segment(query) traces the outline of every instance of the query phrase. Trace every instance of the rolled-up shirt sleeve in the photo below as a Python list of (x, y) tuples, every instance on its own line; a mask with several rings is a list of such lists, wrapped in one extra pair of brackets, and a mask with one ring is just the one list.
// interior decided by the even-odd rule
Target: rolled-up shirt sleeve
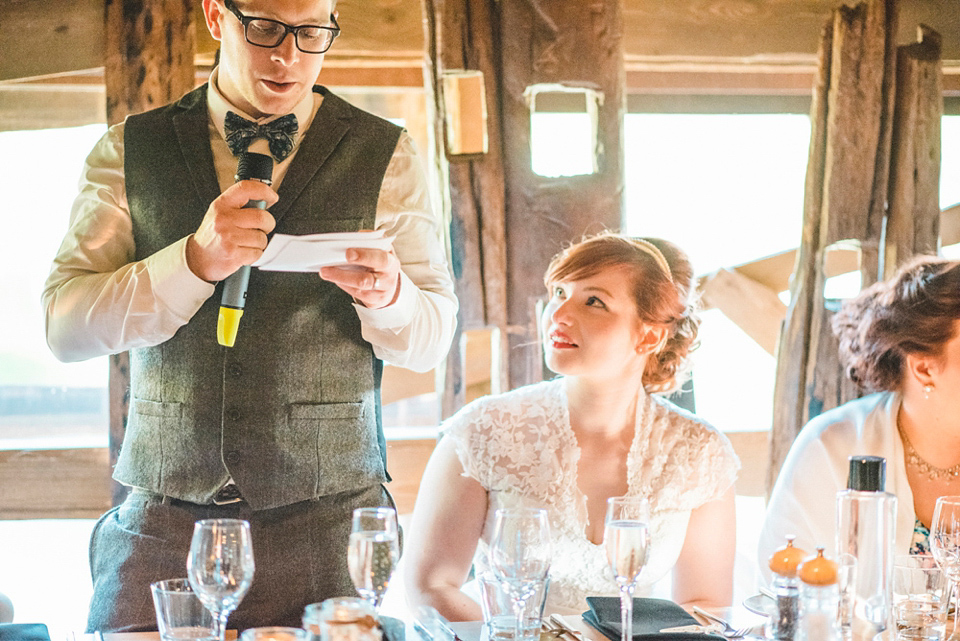
[(47, 342), (56, 357), (64, 361), (77, 361), (120, 352), (133, 348), (158, 344), (168, 339), (192, 317), (214, 290), (214, 286), (195, 276), (186, 263), (186, 237), (142, 260), (136, 261), (132, 224), (125, 193), (123, 163), (123, 127), (121, 123), (110, 128), (87, 157), (80, 180), (79, 193), (73, 204), (68, 230), (54, 260), (42, 294)]
[(394, 303), (381, 309), (370, 309), (355, 304), (360, 320), (364, 339), (371, 343), (377, 356), (391, 364), (417, 371), (426, 371), (437, 365), (447, 354), (455, 331), (458, 305), (448, 265), (444, 229), (441, 218), (432, 206), (426, 176), (410, 136), (405, 131), (401, 136), (384, 178), (378, 202), (376, 226), (393, 239), (393, 246), (401, 265), (399, 296)]

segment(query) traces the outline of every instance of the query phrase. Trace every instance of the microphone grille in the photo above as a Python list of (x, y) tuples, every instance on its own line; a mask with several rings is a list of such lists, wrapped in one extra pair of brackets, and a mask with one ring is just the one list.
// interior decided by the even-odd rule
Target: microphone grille
[(272, 180), (273, 159), (268, 155), (252, 152), (242, 152), (239, 156), (238, 166), (236, 176), (236, 181), (253, 179), (270, 184)]

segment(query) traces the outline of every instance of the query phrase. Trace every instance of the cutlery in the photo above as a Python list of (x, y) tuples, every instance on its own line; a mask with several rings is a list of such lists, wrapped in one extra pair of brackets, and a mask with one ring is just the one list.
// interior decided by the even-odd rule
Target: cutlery
[(433, 631), (438, 630), (442, 633), (443, 641), (463, 641), (452, 628), (449, 621), (439, 613), (436, 609), (431, 606), (420, 606), (417, 610), (414, 620), (414, 628), (419, 635), (426, 641), (435, 641), (435, 636)]
[(732, 639), (743, 639), (750, 631), (752, 626), (748, 626), (741, 628), (735, 628), (723, 619), (713, 614), (708, 612), (697, 606), (693, 606), (693, 610), (702, 617), (723, 627), (719, 632), (722, 636)]
[(694, 624), (682, 626), (661, 629), (659, 633), (688, 633), (711, 634), (722, 634), (722, 627), (716, 623), (705, 626)]
[(582, 633), (568, 625), (558, 614), (552, 614), (548, 617), (548, 621), (553, 625), (555, 629), (560, 631), (558, 636), (564, 634), (569, 636), (576, 641), (584, 641)]

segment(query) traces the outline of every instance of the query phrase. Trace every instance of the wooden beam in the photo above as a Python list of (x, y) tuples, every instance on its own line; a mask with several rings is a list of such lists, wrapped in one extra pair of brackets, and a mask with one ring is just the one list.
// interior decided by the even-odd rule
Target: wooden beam
[(97, 518), (110, 507), (111, 499), (110, 489), (111, 485), (108, 449), (104, 448), (89, 449), (37, 450), (22, 450), (0, 451), (0, 519), (69, 518)]
[(21, 0), (0, 0), (0, 73), (0, 81), (92, 68), (103, 65), (104, 28), (104, 0), (60, 0), (56, 2), (25, 2)]
[[(492, 353), (495, 331), (488, 329), (464, 331), (466, 342), (464, 364), (464, 378), (466, 387), (489, 388), (494, 375)], [(420, 373), (387, 364), (384, 368), (381, 390), (381, 400), (384, 405), (404, 399), (436, 391), (435, 370), (424, 373)], [(467, 401), (477, 397), (475, 393), (472, 397), (468, 392)]]
[[(738, 81), (715, 67), (732, 65), (744, 74), (765, 74), (769, 67), (781, 67), (769, 81), (789, 89), (803, 88), (803, 78), (789, 68), (806, 65), (808, 75), (814, 63), (820, 25), (840, 0), (771, 0), (734, 4), (721, 0), (624, 0), (623, 42), (629, 87), (636, 90), (663, 89), (673, 90), (703, 82), (701, 89), (710, 90), (729, 81), (739, 87), (752, 87), (754, 81), (745, 76)], [(102, 67), (106, 34), (102, 27), (105, 0), (62, 0), (56, 3), (0, 0), (0, 81)], [(338, 6), (341, 35), (328, 55), (327, 65), (341, 60), (348, 67), (359, 68), (366, 64), (388, 61), (384, 69), (394, 66), (396, 61), (422, 60), (425, 50), (421, 0), (340, 0)], [(916, 25), (923, 23), (943, 34), (943, 57), (946, 64), (945, 91), (958, 91), (956, 76), (949, 72), (953, 62), (960, 62), (960, 13), (956, 9), (956, 0), (899, 0), (900, 43), (911, 43)], [(198, 64), (211, 64), (218, 45), (207, 33), (199, 0), (191, 7), (197, 39)], [(648, 67), (666, 77), (633, 78), (633, 74)], [(364, 71), (368, 83), (381, 77)], [(678, 87), (672, 87), (673, 78), (678, 79)]]
[(771, 355), (775, 357), (781, 323), (786, 313), (786, 305), (777, 297), (777, 292), (735, 271), (724, 269), (720, 269), (702, 280), (701, 292), (704, 303), (721, 311), (741, 329)]
[[(731, 2), (723, 0), (624, 0), (624, 50), (628, 56), (684, 56), (692, 58), (716, 57), (756, 62), (781, 59), (799, 54), (813, 55), (817, 51), (820, 32), (824, 22), (834, 9), (843, 4), (843, 0), (766, 0), (746, 2)], [(914, 42), (916, 25), (923, 23), (945, 35), (951, 42), (944, 42), (944, 60), (960, 60), (960, 14), (955, 0), (897, 0), (900, 27), (896, 34), (897, 43)]]
[(398, 514), (408, 514), (412, 512), (425, 467), (437, 443), (435, 438), (415, 439), (387, 440), (387, 452), (388, 468), (393, 479), (387, 486), (397, 505)]
[(898, 48), (896, 74), (895, 133), (892, 140), (892, 159), (890, 173), (889, 203), (885, 239), (884, 278), (892, 277), (900, 266), (915, 255), (936, 253), (940, 240), (940, 218), (939, 197), (940, 185), (942, 101), (929, 98), (942, 95), (940, 52), (940, 35), (921, 28), (918, 43)]
[[(163, 105), (179, 97), (195, 86), (195, 29), (192, 0), (158, 0), (150, 3), (110, 2), (103, 18), (106, 35), (104, 57), (104, 79), (106, 87), (106, 114), (108, 124), (116, 124), (130, 115)], [(123, 352), (109, 356), (108, 383), (110, 408), (109, 445), (111, 466), (117, 461), (124, 436), (129, 409), (130, 380), (129, 353)], [(121, 503), (128, 490), (115, 482), (112, 491), (114, 504)]]
[(19, 84), (19, 85), (0, 85), (0, 131), (12, 131), (72, 127), (102, 123), (106, 121), (105, 92), (103, 85), (95, 86), (80, 86), (53, 84), (43, 85)]
[[(0, 519), (77, 518), (97, 518), (111, 506), (111, 484), (108, 448), (80, 448), (76, 449), (0, 451)], [(436, 444), (436, 438), (388, 440), (387, 451), (389, 466), (393, 479), (389, 486), (401, 514), (411, 512), (425, 465)]]
[(960, 243), (960, 203), (959, 203), (941, 212), (940, 226), (941, 246), (948, 246)]

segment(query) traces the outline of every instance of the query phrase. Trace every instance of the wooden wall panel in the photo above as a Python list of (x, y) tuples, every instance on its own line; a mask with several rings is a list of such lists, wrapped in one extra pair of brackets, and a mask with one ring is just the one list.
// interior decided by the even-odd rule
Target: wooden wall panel
[(103, 28), (104, 0), (60, 0), (56, 2), (13, 0), (0, 0), (0, 81), (87, 69), (103, 65), (104, 32)]
[(111, 506), (111, 482), (108, 450), (104, 448), (90, 449), (38, 450), (0, 451), (0, 519), (69, 518), (97, 518)]
[(393, 480), (386, 485), (396, 501), (398, 514), (403, 515), (412, 512), (422, 476), (427, 462), (437, 443), (436, 439), (425, 439), (395, 440), (388, 441), (387, 446), (388, 468)]
[[(509, 389), (544, 379), (544, 370), (538, 340), (536, 303), (545, 296), (542, 278), (550, 259), (565, 245), (587, 234), (621, 227), (623, 207), (623, 118), (626, 106), (622, 39), (623, 33), (622, 6), (619, 0), (598, 0), (588, 3), (559, 3), (548, 0), (501, 3), (500, 23), (502, 76), (500, 86), (507, 193), (507, 232), (508, 318), (510, 334)], [(529, 86), (540, 84), (553, 84), (583, 88), (602, 95), (602, 102), (596, 111), (596, 173), (557, 178), (535, 175), (531, 165)]]
[[(623, 43), (628, 71), (650, 62), (660, 64), (670, 60), (701, 65), (734, 60), (754, 69), (767, 62), (780, 66), (798, 62), (813, 65), (822, 22), (842, 0), (623, 0)], [(0, 0), (0, 81), (101, 67), (106, 35), (101, 26), (105, 0), (62, 0), (58, 2)], [(379, 60), (421, 61), (425, 47), (421, 0), (340, 0), (338, 7), (342, 34), (327, 59), (348, 61), (352, 67), (374, 64)], [(960, 62), (960, 11), (955, 0), (899, 0), (900, 28), (897, 35), (898, 45), (913, 42), (916, 24), (926, 24), (943, 35), (943, 60)], [(199, 0), (194, 3), (194, 18), (198, 39), (197, 54), (209, 63), (217, 45), (205, 31)], [(684, 70), (673, 67), (672, 75)]]

